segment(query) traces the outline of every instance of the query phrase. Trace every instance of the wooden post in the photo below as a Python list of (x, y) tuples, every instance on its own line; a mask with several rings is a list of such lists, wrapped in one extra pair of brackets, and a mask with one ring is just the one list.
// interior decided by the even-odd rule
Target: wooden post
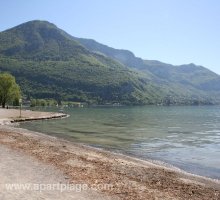
[(21, 113), (22, 103), (22, 99), (19, 99), (20, 109), (20, 119), (22, 117)]

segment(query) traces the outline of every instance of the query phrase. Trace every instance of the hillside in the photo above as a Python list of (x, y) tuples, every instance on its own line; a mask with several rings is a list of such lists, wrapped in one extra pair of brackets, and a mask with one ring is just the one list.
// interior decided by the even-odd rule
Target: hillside
[(91, 103), (112, 103), (117, 102), (131, 104), (154, 103), (158, 98), (159, 92), (154, 93), (155, 87), (150, 84), (147, 79), (137, 72), (129, 69), (113, 59), (91, 52), (78, 43), (64, 35), (64, 32), (51, 23), (43, 21), (31, 21), (0, 33), (0, 71), (8, 71), (14, 75), (21, 86), (23, 93), (28, 96), (35, 98), (51, 98), (72, 101), (85, 101)]
[(49, 22), (36, 20), (22, 24), (13, 28), (0, 32), (0, 71), (7, 71), (14, 75), (24, 94), (31, 98), (44, 98), (71, 101), (77, 101), (102, 104), (109, 103), (136, 104), (211, 104), (219, 102), (220, 81), (220, 77), (207, 69), (193, 64), (188, 65), (176, 66), (162, 63), (158, 61), (150, 61), (135, 57), (134, 54), (126, 50), (119, 50), (100, 44), (93, 40), (75, 38)]
[[(163, 89), (163, 91), (168, 90), (166, 94), (174, 94), (178, 96), (177, 98), (196, 98), (194, 99), (204, 98), (209, 101), (219, 101), (220, 87), (220, 76), (211, 71), (204, 67), (193, 64), (188, 64), (177, 66), (160, 62), (155, 60), (146, 60), (136, 57), (131, 51), (125, 50), (115, 49), (106, 45), (101, 44), (92, 39), (88, 39), (78, 38), (74, 37), (75, 40), (79, 42), (88, 49), (93, 52), (99, 53), (106, 56), (111, 58), (125, 65), (132, 69), (136, 69), (144, 74), (148, 77), (151, 77), (152, 82), (156, 85)], [(212, 95), (212, 100), (209, 96)]]

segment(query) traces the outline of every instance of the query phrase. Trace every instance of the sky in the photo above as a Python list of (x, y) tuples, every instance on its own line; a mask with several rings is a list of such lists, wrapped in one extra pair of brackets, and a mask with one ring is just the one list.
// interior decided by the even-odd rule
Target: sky
[(150, 60), (157, 60), (176, 65), (192, 63), (204, 66), (219, 74), (220, 74), (220, 0), (0, 0), (0, 31), (7, 29), (31, 20), (45, 20), (53, 23), (70, 34), (77, 37), (94, 39), (99, 42), (118, 49), (126, 49), (131, 51), (138, 57)]

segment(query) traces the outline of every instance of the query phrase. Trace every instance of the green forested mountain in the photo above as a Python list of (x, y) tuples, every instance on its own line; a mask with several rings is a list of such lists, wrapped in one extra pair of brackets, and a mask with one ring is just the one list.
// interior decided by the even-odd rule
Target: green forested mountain
[(143, 60), (135, 57), (133, 53), (125, 50), (117, 50), (98, 43), (93, 40), (75, 38), (49, 22), (36, 20), (28, 22), (2, 32), (0, 32), (0, 71), (5, 71), (9, 72), (16, 77), (17, 81), (25, 95), (34, 98), (48, 98), (60, 100), (77, 101), (92, 103), (113, 103), (117, 102), (127, 104), (174, 104), (219, 103), (220, 77), (212, 72), (202, 67), (191, 64), (190, 65), (174, 66), (155, 61)]
[(151, 85), (146, 78), (139, 73), (129, 69), (125, 66), (114, 60), (105, 56), (91, 52), (76, 41), (71, 39), (66, 36), (67, 34), (52, 24), (44, 21), (31, 21), (0, 33), (0, 70), (9, 72), (15, 76), (24, 94), (34, 98), (52, 98), (73, 101), (82, 101), (98, 103), (111, 103), (116, 102), (137, 104), (155, 102), (158, 98), (160, 92), (155, 92), (155, 86)]
[(204, 67), (193, 64), (188, 64), (177, 66), (160, 62), (155, 60), (145, 60), (137, 57), (131, 52), (127, 50), (123, 50), (115, 49), (99, 43), (92, 39), (88, 39), (78, 38), (74, 37), (75, 40), (79, 42), (88, 49), (93, 52), (99, 53), (106, 56), (111, 58), (125, 65), (132, 69), (135, 69), (141, 72), (146, 76), (151, 78), (152, 83), (160, 87), (167, 95), (173, 97), (178, 101), (181, 99), (191, 99), (203, 100), (211, 102), (219, 102), (220, 86), (220, 76), (211, 71)]

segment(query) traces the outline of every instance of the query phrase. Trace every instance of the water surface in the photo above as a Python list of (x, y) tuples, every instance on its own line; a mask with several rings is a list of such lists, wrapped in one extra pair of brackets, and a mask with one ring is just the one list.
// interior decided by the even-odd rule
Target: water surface
[(146, 106), (142, 107), (113, 107), (79, 108), (65, 108), (64, 112), (70, 114), (69, 118), (58, 120), (38, 121), (23, 123), (21, 127), (36, 131), (42, 132), (67, 138), (71, 140), (106, 149), (138, 157), (144, 159), (148, 159), (159, 160), (171, 164), (189, 172), (214, 178), (220, 179), (220, 106), (172, 106), (168, 107), (158, 106)]

